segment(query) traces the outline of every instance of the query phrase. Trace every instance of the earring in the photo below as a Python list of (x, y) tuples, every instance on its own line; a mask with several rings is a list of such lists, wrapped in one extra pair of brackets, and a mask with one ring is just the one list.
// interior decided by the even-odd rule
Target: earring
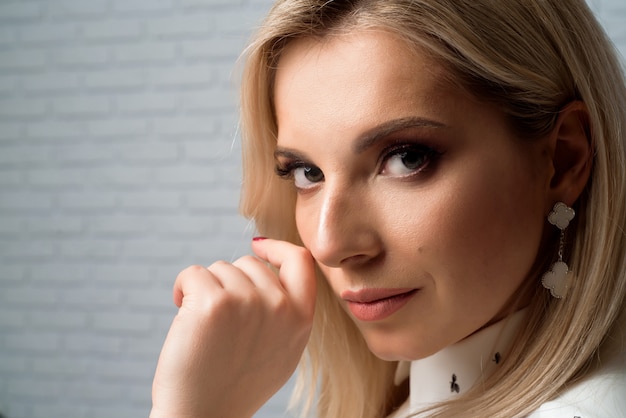
[(559, 299), (565, 296), (569, 287), (569, 267), (563, 260), (565, 230), (575, 215), (575, 211), (572, 208), (561, 202), (557, 202), (554, 206), (548, 217), (549, 222), (560, 230), (560, 235), (558, 255), (558, 260), (551, 266), (550, 270), (543, 275), (542, 279), (542, 283), (545, 288), (550, 290), (552, 296)]

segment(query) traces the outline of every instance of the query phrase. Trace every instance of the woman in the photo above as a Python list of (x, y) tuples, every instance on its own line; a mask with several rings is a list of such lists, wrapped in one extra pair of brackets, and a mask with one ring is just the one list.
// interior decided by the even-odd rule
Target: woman
[(251, 416), (288, 378), (302, 355), (299, 391), (305, 414), (314, 402), (317, 417), (433, 416), (438, 417), (619, 417), (626, 410), (623, 318), (626, 287), (626, 132), (626, 88), (613, 48), (583, 1), (341, 0), (278, 0), (247, 51), (242, 90), (244, 153), (243, 213), (254, 220), (260, 234), (272, 238), (253, 241), (254, 258), (187, 269), (178, 276), (173, 294), (180, 309), (165, 343), (154, 380), (152, 416), (219, 417)]

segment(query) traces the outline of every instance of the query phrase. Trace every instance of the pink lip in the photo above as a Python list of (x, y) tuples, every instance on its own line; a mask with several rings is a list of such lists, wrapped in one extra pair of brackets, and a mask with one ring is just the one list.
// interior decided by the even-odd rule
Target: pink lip
[(375, 321), (384, 319), (396, 312), (401, 308), (416, 294), (418, 289), (410, 288), (404, 288), (400, 289), (396, 288), (394, 289), (364, 289), (357, 291), (346, 291), (342, 292), (341, 297), (346, 301), (351, 312), (358, 319), (364, 321)]

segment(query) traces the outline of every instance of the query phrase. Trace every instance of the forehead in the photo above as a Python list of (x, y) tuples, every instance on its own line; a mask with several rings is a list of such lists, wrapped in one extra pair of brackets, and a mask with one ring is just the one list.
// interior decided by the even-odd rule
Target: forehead
[(293, 41), (286, 47), (278, 63), (274, 88), (274, 102), (279, 132), (279, 141), (287, 130), (290, 136), (300, 130), (323, 123), (339, 129), (358, 126), (367, 129), (392, 119), (415, 116), (416, 111), (420, 116), (436, 119), (440, 114), (456, 104), (461, 93), (452, 87), (449, 73), (442, 64), (423, 51), (386, 30), (355, 30), (322, 38), (304, 38)]

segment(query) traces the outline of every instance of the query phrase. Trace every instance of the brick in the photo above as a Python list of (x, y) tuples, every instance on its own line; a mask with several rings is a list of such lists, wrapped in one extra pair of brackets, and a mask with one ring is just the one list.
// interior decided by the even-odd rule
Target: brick
[(155, 172), (155, 179), (158, 185), (173, 185), (190, 188), (196, 187), (202, 185), (209, 185), (215, 182), (216, 178), (210, 167), (178, 166), (176, 167), (162, 167)]
[(56, 331), (75, 330), (82, 330), (86, 328), (87, 322), (86, 314), (81, 312), (57, 311), (52, 312), (48, 310), (35, 310), (31, 309), (28, 313), (28, 322), (30, 326), (29, 328), (34, 329), (48, 330), (52, 329)]
[(89, 46), (82, 46), (58, 48), (55, 51), (53, 59), (55, 63), (66, 67), (73, 66), (104, 66), (109, 60), (109, 50), (108, 46), (93, 45)]
[(118, 193), (120, 188), (142, 188), (151, 183), (154, 175), (151, 167), (138, 167), (127, 165), (119, 166), (109, 165), (92, 171), (90, 178), (91, 182), (95, 185), (118, 189)]
[(0, 300), (4, 300), (3, 304), (14, 306), (25, 306), (23, 304), (49, 306), (58, 302), (58, 297), (55, 290), (52, 290), (48, 288), (41, 288), (30, 286), (20, 286), (18, 287), (12, 287), (4, 290), (0, 296)]
[(91, 280), (98, 283), (104, 283), (108, 285), (115, 286), (121, 283), (127, 288), (142, 287), (154, 281), (154, 275), (153, 270), (143, 264), (137, 265), (131, 265), (124, 263), (125, 264), (113, 265), (106, 264), (94, 266), (90, 275)]
[(26, 280), (27, 272), (26, 266), (22, 263), (18, 264), (10, 263), (6, 261), (3, 261), (1, 270), (0, 283), (0, 289), (4, 287), (8, 287), (15, 288), (19, 285)]
[(150, 84), (158, 88), (189, 87), (207, 86), (214, 80), (210, 68), (205, 65), (188, 65), (169, 68), (155, 68), (150, 70), (147, 76)]
[(141, 288), (143, 289), (128, 289), (125, 293), (126, 302), (136, 308), (150, 308), (157, 311), (169, 308), (172, 304), (171, 295), (171, 290), (167, 289)]
[(173, 61), (176, 54), (176, 45), (173, 43), (157, 42), (148, 42), (144, 43), (138, 44), (119, 45), (114, 48), (113, 55), (115, 61), (121, 63), (140, 63), (144, 64), (149, 63), (164, 63)]
[(87, 131), (83, 123), (62, 121), (34, 121), (27, 124), (25, 137), (41, 140), (54, 140), (57, 144), (59, 139), (69, 139), (74, 140), (78, 138), (84, 138)]
[(84, 96), (82, 97), (72, 97), (56, 99), (53, 102), (54, 114), (65, 117), (77, 117), (82, 118), (94, 116), (104, 116), (110, 113), (111, 107), (109, 98), (105, 97)]
[(198, 193), (187, 193), (185, 197), (186, 207), (194, 209), (231, 209), (236, 210), (239, 202), (239, 190), (235, 189), (214, 189), (209, 193), (200, 194)]
[[(54, 160), (63, 165), (80, 166), (89, 166), (95, 169), (95, 165), (102, 165), (105, 163), (114, 163), (116, 160), (116, 151), (115, 147), (108, 143), (103, 143), (102, 142), (89, 142), (66, 144), (60, 144), (54, 147)], [(60, 170), (61, 174), (73, 175), (81, 173), (72, 173), (72, 168), (70, 167), (67, 172)]]
[(27, 362), (27, 357), (22, 354), (17, 353), (11, 354), (3, 352), (0, 358), (0, 374), (18, 374), (23, 376), (27, 374), (27, 370), (29, 369), (30, 357)]
[(220, 58), (225, 60), (234, 64), (238, 56), (245, 46), (245, 42), (238, 38), (205, 38), (196, 40), (186, 40), (181, 42), (181, 50), (183, 57), (194, 59), (213, 59)]
[(101, 403), (104, 401), (115, 403), (124, 398), (125, 391), (125, 387), (116, 382), (90, 381), (75, 381), (66, 383), (67, 398), (70, 400), (91, 401), (97, 401), (95, 403)]
[(120, 200), (120, 208), (131, 209), (138, 209), (144, 211), (149, 211), (155, 209), (177, 209), (180, 205), (181, 200), (179, 192), (149, 191), (142, 191), (123, 195)]
[(150, 413), (150, 406), (146, 405), (142, 407), (130, 405), (122, 405), (118, 403), (112, 404), (95, 404), (89, 411), (89, 418), (100, 418), (123, 417), (137, 417), (148, 416)]
[[(90, 22), (82, 27), (83, 35), (84, 38), (91, 41), (108, 41), (134, 39), (140, 37), (142, 33), (142, 27), (139, 21), (133, 20), (119, 20), (101, 20)], [(89, 2), (80, 2), (84, 4)]]
[(171, 10), (174, 6), (173, 0), (135, 0), (131, 1), (123, 0), (115, 0), (113, 3), (113, 9), (117, 12), (154, 12), (156, 11), (161, 12)]
[(242, 4), (242, 0), (181, 0), (180, 3), (182, 7), (187, 8), (195, 8), (193, 9), (202, 8), (214, 9), (218, 6), (232, 6), (230, 7), (239, 6)]
[(123, 339), (121, 337), (117, 337), (110, 335), (102, 335), (94, 332), (90, 333), (81, 332), (76, 334), (68, 334), (63, 337), (63, 349), (69, 353), (74, 354), (78, 353), (91, 354), (117, 354), (122, 352)]
[(48, 8), (48, 15), (53, 18), (62, 18), (97, 17), (106, 14), (108, 10), (108, 4), (107, 0), (91, 0), (87, 1), (73, 0), (66, 0), (64, 1), (55, 1), (52, 6)]
[(8, 215), (4, 217), (5, 222), (0, 222), (0, 239), (4, 239), (9, 238), (14, 239), (22, 236), (24, 228), (23, 222), (15, 217), (14, 216), (12, 220)]
[(138, 258), (148, 260), (154, 259), (169, 260), (175, 260), (183, 254), (185, 248), (183, 243), (167, 242), (151, 239), (132, 239), (124, 242), (122, 246), (122, 253), (126, 259), (136, 259)]
[(47, 110), (48, 102), (46, 99), (14, 99), (12, 100), (0, 100), (0, 118), (10, 118), (14, 119), (27, 118), (38, 118), (46, 114)]
[[(117, 306), (121, 306), (122, 297), (121, 296), (122, 291), (119, 287), (115, 288), (98, 287), (98, 288), (83, 288), (75, 286), (76, 287), (64, 288), (60, 296), (60, 304), (69, 309), (81, 309), (85, 312), (89, 313), (97, 309), (103, 309), (110, 310)], [(88, 330), (92, 330), (93, 321), (90, 318)]]
[(0, 45), (10, 45), (16, 42), (15, 30), (13, 28), (5, 27), (0, 27)]
[(251, 32), (252, 28), (259, 26), (262, 20), (262, 17), (259, 13), (246, 10), (242, 11), (229, 11), (220, 13), (220, 18), (216, 20), (215, 31), (218, 33), (225, 35), (236, 35), (240, 36), (242, 40), (246, 40)]
[(109, 214), (101, 216), (95, 217), (90, 217), (87, 226), (88, 231), (93, 235), (99, 238), (112, 237), (134, 237), (146, 235), (151, 231), (151, 222), (143, 215), (114, 215)]
[(156, 121), (154, 125), (155, 133), (158, 135), (170, 136), (191, 135), (197, 135), (208, 136), (215, 132), (215, 127), (214, 122), (210, 118), (202, 117), (177, 116), (167, 118), (163, 117)]
[(146, 26), (148, 35), (153, 37), (162, 38), (192, 36), (199, 36), (208, 34), (212, 26), (212, 20), (209, 16), (200, 14), (200, 15), (169, 16), (157, 19), (152, 19)]
[[(24, 177), (22, 171), (17, 169), (15, 170), (7, 170), (3, 169), (0, 173), (0, 187), (4, 187), (11, 186), (16, 187), (24, 184)], [(5, 167), (9, 165), (3, 161), (2, 151), (5, 151), (0, 149), (0, 167)], [(20, 164), (17, 161), (16, 164)]]
[(220, 89), (220, 90), (213, 89), (190, 93), (189, 93), (184, 96), (184, 109), (190, 111), (208, 111), (222, 109), (236, 111), (236, 92), (229, 90)]
[(123, 114), (141, 114), (148, 115), (170, 113), (176, 110), (180, 105), (180, 95), (176, 93), (138, 93), (134, 94), (119, 95), (116, 99), (116, 109)]
[(30, 330), (22, 330), (24, 331), (10, 332), (6, 332), (4, 335), (4, 347), (10, 350), (29, 352), (51, 352), (57, 350), (60, 346), (60, 337), (58, 334), (50, 332), (37, 332)]
[(37, 24), (25, 25), (20, 26), (18, 30), (18, 34), (21, 44), (44, 44), (64, 42), (70, 41), (76, 38), (77, 32), (75, 25), (67, 23), (44, 23), (38, 22)]
[(118, 255), (119, 249), (119, 243), (110, 240), (94, 239), (93, 238), (88, 240), (80, 239), (67, 239), (60, 242), (58, 246), (61, 255), (66, 257), (77, 258), (99, 258), (114, 259)]
[(73, 263), (64, 262), (56, 260), (46, 262), (42, 262), (29, 266), (29, 276), (31, 281), (34, 285), (42, 288), (47, 287), (55, 288), (59, 286), (75, 286), (92, 279), (91, 278), (89, 266)]
[(193, 216), (181, 214), (175, 214), (168, 216), (162, 216), (154, 217), (154, 225), (153, 230), (156, 235), (161, 238), (205, 238), (215, 231), (215, 221), (204, 216)]
[(78, 73), (70, 72), (47, 72), (43, 74), (31, 75), (25, 75), (21, 77), (22, 90), (31, 93), (43, 93), (52, 92), (56, 93), (61, 92), (76, 92), (80, 87), (80, 78)]
[(77, 168), (56, 168), (52, 169), (37, 169), (29, 170), (26, 174), (26, 183), (33, 186), (43, 186), (68, 187), (75, 186), (79, 187), (85, 185), (85, 169)]
[[(18, 90), (18, 77), (14, 76), (0, 76), (0, 97), (4, 96), (8, 99), (10, 97), (14, 97), (14, 93)], [(0, 45), (1, 48), (1, 42)]]
[(41, 13), (41, 6), (40, 2), (32, 2), (17, 1), (13, 2), (4, 2), (0, 3), (0, 22), (16, 23), (16, 21), (36, 19), (40, 17)]
[(30, 237), (56, 237), (54, 238), (63, 237), (74, 236), (82, 234), (84, 229), (84, 221), (80, 218), (55, 215), (50, 215), (36, 218), (30, 218), (24, 222), (24, 228)]
[(44, 51), (30, 50), (10, 50), (0, 50), (0, 71), (6, 72), (9, 71), (26, 71), (39, 70), (45, 68), (46, 64), (46, 55)]
[(147, 163), (151, 164), (158, 163), (171, 163), (179, 160), (179, 144), (168, 142), (146, 141), (137, 140), (133, 142), (129, 141), (119, 145), (117, 149), (119, 154), (118, 157), (120, 161), (139, 163)]
[(11, 396), (18, 396), (28, 392), (29, 398), (51, 400), (58, 398), (62, 394), (60, 385), (59, 385), (57, 380), (52, 378), (44, 379), (40, 376), (34, 376), (30, 377), (21, 377), (13, 378), (9, 384), (7, 394)]
[[(36, 417), (61, 417), (84, 418), (91, 418), (90, 406), (81, 404), (74, 402), (71, 403), (65, 400), (67, 396), (66, 394), (56, 401), (61, 403), (59, 404), (54, 404), (50, 402), (40, 403), (33, 402), (31, 406), (31, 413), (27, 416)], [(67, 394), (67, 389), (63, 391)], [(27, 415), (19, 415), (23, 417)]]
[(150, 315), (138, 313), (125, 313), (103, 312), (94, 314), (93, 313), (92, 326), (94, 330), (121, 332), (142, 332), (150, 330), (152, 321)]
[(22, 123), (10, 122), (0, 120), (0, 141), (8, 142), (12, 142), (17, 140), (22, 135), (23, 127)]
[(94, 137), (113, 137), (118, 138), (126, 136), (136, 136), (144, 134), (148, 132), (148, 125), (146, 120), (138, 119), (109, 119), (111, 120), (91, 121), (87, 124), (89, 134)]
[(82, 192), (64, 192), (58, 194), (59, 207), (66, 209), (83, 209), (106, 210), (113, 209), (116, 205), (116, 195), (113, 193), (107, 193), (91, 191), (84, 191)]
[[(5, 310), (0, 316), (0, 331), (4, 332), (8, 330), (18, 330), (24, 328), (26, 321), (25, 315), (22, 311), (9, 310)], [(0, 370), (2, 370), (2, 366), (0, 362)]]
[(36, 209), (48, 209), (52, 207), (52, 197), (48, 194), (26, 191), (4, 191), (0, 196), (0, 210), (5, 209), (17, 209), (21, 210)]
[(101, 90), (119, 90), (125, 92), (129, 89), (138, 89), (142, 87), (146, 84), (146, 80), (145, 71), (142, 69), (126, 69), (120, 70), (112, 69), (108, 69), (105, 71), (91, 72), (84, 74), (84, 84), (88, 89)]
[[(44, 164), (50, 161), (51, 155), (50, 148), (42, 145), (26, 144), (21, 144), (16, 141), (10, 145), (0, 148), (0, 165), (3, 167), (23, 167), (23, 164)], [(0, 177), (1, 178), (10, 173), (9, 172), (3, 171)]]

